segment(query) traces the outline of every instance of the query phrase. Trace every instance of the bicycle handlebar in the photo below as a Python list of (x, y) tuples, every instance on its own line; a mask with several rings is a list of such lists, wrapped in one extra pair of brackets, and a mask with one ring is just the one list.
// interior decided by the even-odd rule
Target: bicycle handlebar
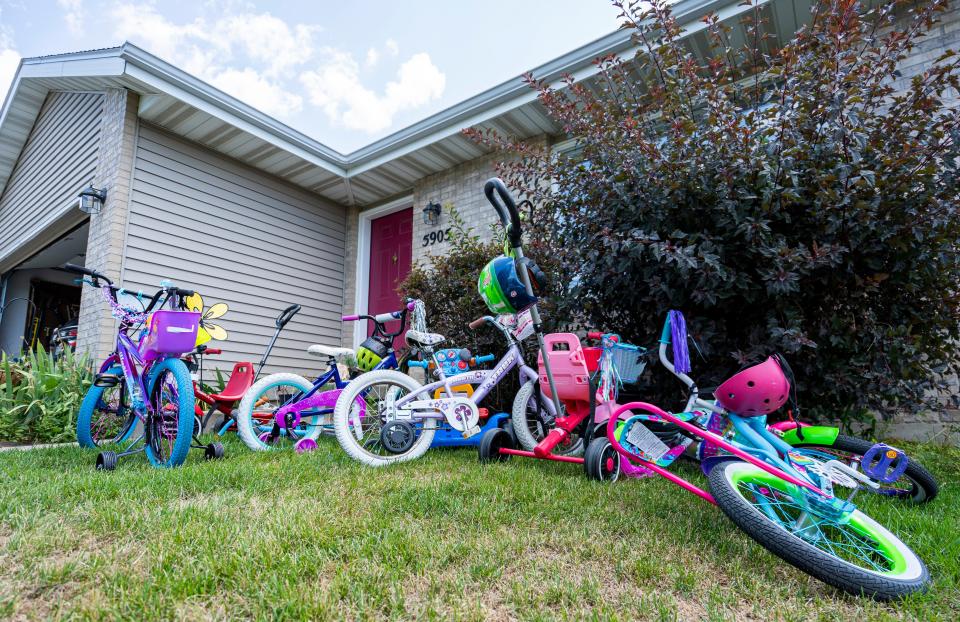
[(501, 221), (507, 233), (510, 246), (516, 248), (521, 246), (522, 235), (520, 215), (515, 202), (502, 180), (498, 178), (491, 178), (484, 184), (484, 193), (489, 201), (497, 211)]
[[(89, 276), (96, 281), (101, 280), (105, 281), (107, 284), (112, 286), (112, 281), (104, 275), (86, 267), (68, 263), (63, 266), (64, 270), (78, 274)], [(99, 286), (99, 284), (95, 282), (95, 286)]]
[[(417, 300), (413, 299), (407, 299), (403, 310), (379, 314), (375, 316), (360, 314), (344, 315), (340, 318), (343, 322), (365, 320), (374, 322), (375, 328), (375, 333), (385, 338), (392, 338), (401, 334), (404, 330), (406, 323), (406, 315), (415, 308)], [(385, 330), (384, 323), (400, 320), (400, 325), (396, 332), (389, 333)]]

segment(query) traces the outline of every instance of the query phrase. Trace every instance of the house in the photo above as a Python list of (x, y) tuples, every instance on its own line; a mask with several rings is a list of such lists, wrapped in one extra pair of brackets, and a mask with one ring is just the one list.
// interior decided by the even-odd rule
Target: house
[[(478, 127), (553, 144), (565, 139), (519, 76), (347, 155), (341, 154), (129, 43), (121, 47), (23, 59), (0, 115), (0, 348), (11, 354), (36, 341), (73, 311), (79, 313), (79, 349), (100, 357), (111, 349), (114, 323), (97, 291), (75, 286), (74, 276), (57, 268), (71, 260), (105, 273), (132, 291), (154, 292), (163, 278), (201, 292), (208, 301), (226, 301), (231, 309), (223, 323), (231, 331), (220, 366), (259, 358), (273, 330), (273, 319), (294, 301), (304, 307), (282, 334), (268, 368), (312, 372), (318, 364), (305, 353), (310, 343), (358, 344), (364, 332), (340, 321), (341, 314), (388, 311), (397, 305), (395, 284), (422, 256), (445, 252), (444, 222), (428, 225), (422, 213), (427, 205), (452, 203), (469, 224), (482, 234), (496, 217), (481, 194), (482, 182), (494, 173), (495, 155), (461, 135), (463, 128)], [(631, 32), (619, 30), (532, 70), (536, 76), (553, 82), (566, 73), (588, 82), (595, 73), (593, 59), (611, 53), (632, 54)], [(701, 17), (711, 10), (734, 27), (734, 38), (744, 34), (736, 19), (747, 9), (736, 0), (678, 0), (674, 9), (694, 53), (706, 49)], [(810, 0), (769, 0), (761, 9), (776, 40), (787, 41), (809, 16)], [(905, 81), (957, 40), (960, 26), (955, 8), (903, 72)], [(77, 194), (88, 185), (107, 190), (101, 212), (89, 215), (77, 209)]]

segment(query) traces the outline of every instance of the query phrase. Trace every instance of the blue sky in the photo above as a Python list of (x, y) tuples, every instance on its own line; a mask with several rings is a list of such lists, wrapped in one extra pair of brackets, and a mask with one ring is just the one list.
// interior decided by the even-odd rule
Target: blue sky
[(241, 2), (231, 0), (157, 1), (143, 0), (0, 0), (0, 96), (5, 95), (19, 58), (111, 46), (128, 40), (340, 151), (349, 152), (616, 29), (616, 12), (606, 0), (392, 0)]

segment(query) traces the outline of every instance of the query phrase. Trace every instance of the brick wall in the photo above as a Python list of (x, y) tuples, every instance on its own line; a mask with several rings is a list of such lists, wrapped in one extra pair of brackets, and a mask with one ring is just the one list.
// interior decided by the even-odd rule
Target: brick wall
[[(433, 232), (445, 231), (450, 225), (449, 219), (444, 210), (437, 225), (431, 226), (423, 222), (423, 209), (431, 202), (445, 206), (449, 203), (454, 206), (466, 226), (483, 239), (491, 239), (494, 234), (491, 226), (498, 222), (498, 215), (483, 193), (483, 185), (490, 178), (496, 175), (495, 164), (503, 158), (502, 154), (493, 154), (469, 161), (447, 170), (424, 178), (414, 185), (413, 260), (416, 264), (432, 256), (441, 256), (449, 252), (450, 246), (446, 241), (424, 246), (424, 236)], [(542, 135), (529, 139), (530, 143), (548, 144), (549, 137)]]
[[(117, 282), (121, 282), (122, 263), (137, 127), (138, 96), (123, 89), (110, 89), (106, 93), (101, 121), (99, 159), (93, 186), (107, 190), (107, 199), (99, 214), (91, 215), (85, 263), (86, 267), (99, 271)], [(100, 292), (84, 286), (81, 301), (77, 349), (82, 352), (88, 352), (97, 360), (104, 358), (113, 348), (115, 336), (115, 321), (107, 312)]]
[(485, 238), (492, 237), (491, 225), (498, 221), (497, 215), (483, 194), (483, 183), (495, 174), (495, 165), (500, 155), (491, 155), (464, 163), (446, 171), (429, 176), (417, 182), (414, 188), (413, 229), (413, 263), (420, 263), (432, 256), (446, 255), (451, 247), (446, 241), (424, 246), (424, 236), (434, 232), (445, 232), (450, 225), (449, 217), (444, 209), (436, 226), (426, 225), (423, 220), (423, 209), (431, 202), (444, 206), (452, 204), (464, 222), (475, 234)]

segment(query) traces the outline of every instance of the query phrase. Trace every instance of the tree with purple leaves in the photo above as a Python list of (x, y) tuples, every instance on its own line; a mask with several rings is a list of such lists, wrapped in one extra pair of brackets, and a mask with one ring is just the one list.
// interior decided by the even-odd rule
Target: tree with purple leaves
[[(868, 419), (868, 413), (927, 408), (960, 364), (956, 343), (960, 335), (960, 215), (958, 211), (958, 112), (948, 104), (958, 91), (958, 56), (950, 50), (935, 57), (925, 71), (905, 79), (898, 69), (935, 27), (948, 2), (889, 2), (873, 9), (852, 0), (814, 1), (810, 22), (781, 48), (772, 43), (761, 2), (744, 11), (739, 38), (731, 37), (731, 26), (712, 15), (703, 18), (708, 46), (695, 54), (665, 0), (615, 3), (640, 49), (634, 58), (598, 58), (598, 75), (588, 84), (570, 79), (555, 87), (527, 77), (549, 114), (576, 143), (561, 154), (493, 132), (467, 131), (472, 138), (509, 153), (500, 170), (505, 178), (539, 207), (532, 216), (544, 250), (562, 260), (560, 283), (569, 284), (558, 296), (559, 315), (620, 333), (635, 343), (653, 342), (666, 309), (684, 309), (704, 360), (693, 350), (693, 365), (701, 379), (720, 380), (736, 366), (775, 350), (785, 353), (797, 374), (801, 399), (810, 414), (835, 419)], [(676, 383), (654, 379), (647, 396), (667, 392), (676, 397)]]

